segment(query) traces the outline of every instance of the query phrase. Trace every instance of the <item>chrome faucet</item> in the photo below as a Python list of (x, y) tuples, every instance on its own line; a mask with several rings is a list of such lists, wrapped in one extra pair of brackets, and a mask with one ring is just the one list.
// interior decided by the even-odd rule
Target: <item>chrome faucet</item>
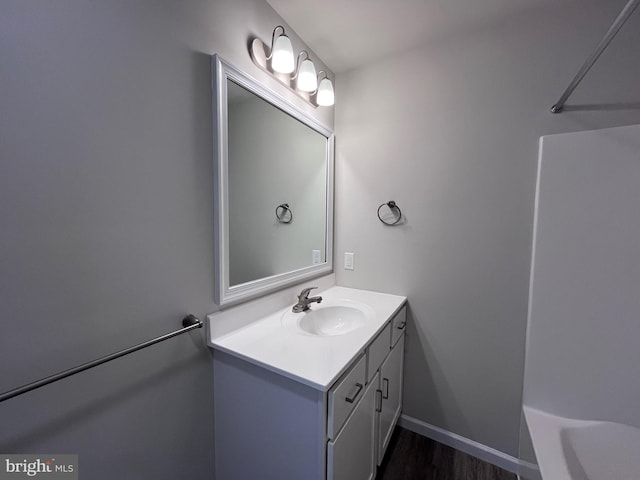
[(309, 294), (312, 289), (315, 289), (319, 287), (310, 287), (302, 290), (302, 291), (298, 297), (298, 303), (293, 306), (292, 312), (297, 313), (306, 311), (310, 309), (309, 304), (315, 302), (320, 303), (323, 297), (319, 296), (309, 298)]

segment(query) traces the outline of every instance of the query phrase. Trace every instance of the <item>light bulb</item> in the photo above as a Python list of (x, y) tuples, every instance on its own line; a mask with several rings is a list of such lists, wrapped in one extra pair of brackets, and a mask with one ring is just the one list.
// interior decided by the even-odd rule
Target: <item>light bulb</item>
[(295, 64), (292, 45), (291, 42), (287, 36), (283, 34), (276, 38), (271, 53), (271, 67), (275, 72), (284, 73), (292, 73), (295, 68)]
[(331, 80), (327, 78), (323, 78), (320, 82), (317, 93), (316, 97), (316, 101), (319, 106), (329, 106), (334, 105), (334, 91), (333, 86)]
[(315, 67), (312, 61), (306, 58), (301, 64), (298, 71), (296, 85), (298, 89), (307, 92), (314, 92), (317, 88), (317, 76)]

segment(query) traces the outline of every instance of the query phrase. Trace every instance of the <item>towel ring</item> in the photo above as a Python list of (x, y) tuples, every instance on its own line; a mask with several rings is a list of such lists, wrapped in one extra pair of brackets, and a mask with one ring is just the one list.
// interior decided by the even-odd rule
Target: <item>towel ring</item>
[(293, 214), (289, 206), (286, 202), (277, 206), (275, 212), (276, 217), (278, 222), (282, 223), (287, 224), (291, 223), (293, 219)]
[[(400, 208), (395, 201), (391, 200), (390, 201), (382, 204), (378, 207), (377, 214), (380, 221), (384, 224), (389, 226), (393, 226), (399, 223), (402, 218), (402, 213)], [(386, 221), (381, 217), (380, 210), (386, 205), (390, 209), (396, 218), (395, 221), (391, 222)]]

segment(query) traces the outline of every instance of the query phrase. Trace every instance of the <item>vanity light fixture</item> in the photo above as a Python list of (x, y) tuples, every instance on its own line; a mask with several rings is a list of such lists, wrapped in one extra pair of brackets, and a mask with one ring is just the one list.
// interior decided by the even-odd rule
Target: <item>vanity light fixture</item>
[(316, 94), (316, 101), (319, 106), (330, 106), (334, 105), (334, 92), (333, 85), (331, 81), (327, 76), (326, 72), (321, 70), (318, 75), (318, 80), (323, 75), (325, 76), (319, 81), (319, 85)]
[[(292, 78), (296, 83), (296, 88), (305, 92), (315, 92), (318, 87), (318, 81), (315, 66), (311, 60), (310, 60), (308, 52), (302, 51), (298, 56), (298, 68)], [(300, 63), (300, 58), (306, 55), (306, 59)]]
[[(295, 67), (293, 51), (291, 41), (285, 33), (284, 27), (279, 25), (274, 30), (272, 36), (271, 50), (267, 60), (271, 62), (271, 67), (275, 72), (288, 74), (293, 72)], [(283, 33), (276, 37), (276, 32), (281, 29)]]
[(296, 62), (291, 42), (282, 26), (278, 25), (272, 32), (271, 49), (258, 38), (254, 38), (250, 44), (250, 52), (253, 62), (264, 71), (268, 73), (314, 107), (321, 106), (334, 106), (334, 90), (332, 82), (325, 71), (320, 71), (317, 75), (315, 66), (307, 51), (302, 51), (298, 54)]

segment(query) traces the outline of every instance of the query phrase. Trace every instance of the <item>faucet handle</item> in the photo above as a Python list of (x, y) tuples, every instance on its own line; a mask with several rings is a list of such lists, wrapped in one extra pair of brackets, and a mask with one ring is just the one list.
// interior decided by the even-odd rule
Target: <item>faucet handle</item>
[(313, 286), (313, 287), (304, 288), (301, 292), (299, 296), (298, 295), (299, 299), (304, 299), (308, 298), (310, 291), (318, 288), (317, 286)]

